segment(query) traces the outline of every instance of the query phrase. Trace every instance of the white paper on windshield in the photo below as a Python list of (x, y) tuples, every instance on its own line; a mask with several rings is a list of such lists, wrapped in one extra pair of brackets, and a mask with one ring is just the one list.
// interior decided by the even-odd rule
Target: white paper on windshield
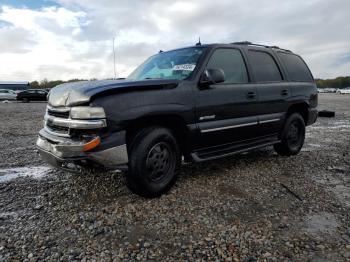
[(194, 64), (180, 64), (178, 65), (174, 65), (174, 68), (173, 66), (172, 70), (177, 71), (193, 71), (196, 65)]

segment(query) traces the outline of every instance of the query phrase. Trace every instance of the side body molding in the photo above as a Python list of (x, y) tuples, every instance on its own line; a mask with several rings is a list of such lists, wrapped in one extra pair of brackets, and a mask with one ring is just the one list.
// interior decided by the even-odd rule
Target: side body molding
[(213, 132), (223, 130), (237, 128), (241, 127), (258, 125), (263, 124), (282, 121), (284, 118), (285, 112), (280, 113), (266, 114), (262, 115), (246, 117), (236, 118), (221, 120), (202, 122), (198, 123), (198, 127), (201, 133)]

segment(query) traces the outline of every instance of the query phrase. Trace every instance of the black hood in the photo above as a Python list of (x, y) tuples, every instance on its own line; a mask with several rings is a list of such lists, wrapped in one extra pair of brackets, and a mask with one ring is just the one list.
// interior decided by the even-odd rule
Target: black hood
[(57, 107), (73, 106), (82, 104), (90, 102), (91, 98), (96, 95), (106, 92), (116, 90), (123, 92), (125, 91), (146, 90), (158, 89), (167, 88), (175, 88), (178, 84), (178, 80), (155, 80), (150, 80), (137, 81), (123, 80), (111, 80), (89, 81), (83, 81), (67, 83), (59, 85), (51, 89), (48, 101), (49, 105)]

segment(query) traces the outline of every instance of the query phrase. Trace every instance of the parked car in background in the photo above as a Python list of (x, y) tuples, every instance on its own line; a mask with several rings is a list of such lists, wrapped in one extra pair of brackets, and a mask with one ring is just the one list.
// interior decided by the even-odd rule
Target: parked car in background
[(338, 89), (337, 92), (339, 94), (350, 94), (350, 88), (346, 88), (342, 89)]
[(37, 101), (47, 101), (47, 97), (48, 93), (46, 90), (38, 89), (28, 89), (17, 94), (17, 100), (20, 101), (24, 102)]
[(336, 93), (337, 91), (337, 89), (335, 88), (318, 88), (318, 93)]
[(8, 89), (0, 89), (0, 100), (16, 100), (16, 92), (12, 90)]

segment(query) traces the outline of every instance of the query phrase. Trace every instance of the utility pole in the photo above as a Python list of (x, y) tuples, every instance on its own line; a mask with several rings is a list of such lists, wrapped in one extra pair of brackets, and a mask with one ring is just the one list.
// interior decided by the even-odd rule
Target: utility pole
[(116, 79), (116, 62), (115, 58), (116, 60), (115, 53), (115, 37), (113, 37), (113, 57), (114, 61), (113, 59), (114, 63), (114, 79)]

